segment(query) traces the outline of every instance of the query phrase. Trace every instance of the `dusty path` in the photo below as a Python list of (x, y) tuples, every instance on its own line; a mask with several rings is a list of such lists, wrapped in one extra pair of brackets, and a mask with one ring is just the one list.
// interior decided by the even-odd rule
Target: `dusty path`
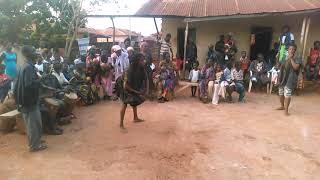
[(200, 104), (199, 100), (186, 97), (180, 97), (171, 103), (161, 104), (153, 102), (145, 102), (139, 110), (142, 118), (147, 121), (140, 124), (132, 124), (132, 110), (127, 111), (125, 124), (130, 132), (126, 134), (121, 134), (118, 127), (119, 109), (119, 102), (105, 102), (92, 106), (78, 109), (75, 114), (79, 117), (71, 125), (64, 127), (66, 133), (61, 136), (44, 136), (50, 148), (45, 152), (31, 154), (26, 151), (26, 137), (15, 133), (0, 135), (0, 179), (9, 179), (18, 180), (23, 179), (48, 180), (115, 179), (175, 179), (225, 179), (229, 180), (254, 179), (268, 179), (272, 180), (301, 179), (315, 180), (320, 178), (320, 99), (319, 95), (310, 95), (299, 97), (294, 97), (292, 109), (294, 113), (289, 117), (285, 117), (282, 113), (272, 110), (278, 106), (277, 95), (250, 94), (246, 104), (222, 104), (218, 106)]

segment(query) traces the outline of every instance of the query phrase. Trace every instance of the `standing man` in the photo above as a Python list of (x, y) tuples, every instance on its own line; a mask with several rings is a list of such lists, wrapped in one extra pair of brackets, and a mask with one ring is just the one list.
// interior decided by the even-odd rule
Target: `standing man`
[(280, 82), (279, 87), (279, 93), (281, 106), (276, 110), (283, 110), (285, 111), (285, 115), (289, 115), (288, 109), (290, 104), (292, 92), (293, 90), (297, 85), (299, 70), (302, 63), (301, 59), (295, 57), (295, 54), (297, 47), (295, 44), (290, 44), (288, 47), (288, 56), (284, 64), (281, 65), (280, 71), (279, 82)]
[(193, 64), (197, 62), (197, 48), (194, 42), (189, 38), (188, 38), (186, 55), (187, 57), (188, 71), (190, 72), (193, 66)]
[(36, 58), (36, 50), (31, 46), (24, 46), (22, 49), (22, 54), (25, 58), (25, 60), (18, 72), (17, 80), (15, 86), (14, 91), (14, 95), (16, 103), (20, 112), (22, 112), (23, 118), (26, 124), (27, 132), (29, 147), (30, 152), (40, 151), (45, 149), (48, 147), (41, 142), (42, 130), (42, 123), (41, 116), (39, 108), (39, 95), (40, 81), (37, 76), (36, 69), (34, 65)]
[(171, 39), (171, 34), (170, 33), (166, 34), (166, 35), (165, 39), (160, 42), (161, 43), (160, 52), (160, 60), (165, 60), (168, 58), (165, 58), (165, 54), (168, 54), (166, 53), (170, 54), (170, 62), (172, 59), (173, 54), (172, 50), (172, 46), (170, 41)]
[(147, 74), (146, 79), (146, 84), (147, 96), (150, 98), (152, 98), (152, 93), (154, 88), (152, 75), (153, 71), (153, 69), (151, 67), (153, 62), (152, 58), (152, 54), (151, 53), (147, 42), (142, 42), (140, 45), (140, 52), (143, 56), (144, 54), (145, 62), (145, 69)]
[(278, 53), (278, 62), (281, 64), (283, 64), (287, 58), (288, 54), (288, 52), (289, 44), (293, 44), (295, 39), (294, 40), (294, 36), (290, 31), (290, 27), (287, 25), (282, 28), (282, 34), (281, 34), (279, 39), (280, 43), (280, 49)]
[(225, 52), (225, 39), (224, 35), (220, 35), (220, 38), (218, 42), (216, 43), (215, 48), (217, 54), (218, 64), (223, 68), (224, 68), (224, 64)]
[(214, 45), (213, 44), (209, 44), (208, 49), (207, 57), (206, 62), (210, 59), (213, 59), (215, 62), (217, 60), (217, 56), (214, 50)]
[(116, 80), (124, 74), (124, 72), (128, 70), (129, 68), (130, 63), (129, 60), (128, 55), (127, 53), (122, 51), (122, 48), (118, 45), (114, 45), (112, 48), (112, 49), (116, 54), (117, 56), (116, 60), (114, 64), (115, 72), (115, 78)]
[(131, 46), (131, 39), (129, 37), (125, 39), (124, 42), (124, 50), (127, 51), (127, 48)]

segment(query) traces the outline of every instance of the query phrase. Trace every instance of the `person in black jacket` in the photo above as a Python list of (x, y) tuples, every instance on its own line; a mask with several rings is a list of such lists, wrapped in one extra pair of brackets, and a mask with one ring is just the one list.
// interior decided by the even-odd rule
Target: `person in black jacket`
[(24, 46), (22, 49), (22, 53), (25, 58), (24, 62), (20, 68), (18, 74), (14, 89), (14, 94), (15, 100), (19, 110), (22, 114), (26, 125), (29, 148), (30, 152), (33, 152), (43, 150), (48, 147), (44, 144), (43, 144), (41, 140), (42, 132), (42, 122), (41, 115), (39, 107), (39, 95), (40, 81), (37, 75), (35, 66), (34, 66), (36, 58), (36, 50), (31, 46)]

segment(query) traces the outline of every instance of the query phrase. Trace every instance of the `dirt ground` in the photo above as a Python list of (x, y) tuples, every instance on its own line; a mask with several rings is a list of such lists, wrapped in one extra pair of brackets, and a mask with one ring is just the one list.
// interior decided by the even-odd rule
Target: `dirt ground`
[(189, 97), (189, 94), (177, 97), (174, 101), (163, 104), (159, 104), (155, 102), (146, 102), (138, 109), (141, 117), (147, 121), (136, 125), (132, 121), (133, 116), (131, 108), (127, 111), (125, 123), (129, 133), (124, 134), (119, 131), (119, 102), (102, 102), (94, 106), (78, 108), (75, 113), (77, 117), (72, 124), (64, 127), (65, 133), (61, 136), (45, 136), (44, 138), (49, 146), (48, 150), (37, 153), (28, 153), (26, 145), (26, 137), (15, 132), (0, 135), (0, 179), (19, 180), (85, 180), (128, 179), (132, 180), (153, 179), (167, 180), (194, 179), (259, 180), (284, 180), (288, 179), (311, 180), (319, 179), (320, 175), (320, 102), (320, 96), (315, 94), (294, 97), (291, 109), (291, 116), (286, 117), (280, 112), (274, 110), (278, 105), (278, 97), (274, 95), (252, 93), (247, 96), (247, 104), (236, 103), (232, 104), (223, 103), (218, 106), (200, 103), (197, 99)]

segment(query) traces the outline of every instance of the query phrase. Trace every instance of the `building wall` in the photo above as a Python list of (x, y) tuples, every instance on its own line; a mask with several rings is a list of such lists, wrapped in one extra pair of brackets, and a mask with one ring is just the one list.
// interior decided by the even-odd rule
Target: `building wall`
[[(222, 20), (189, 23), (189, 28), (196, 28), (196, 44), (198, 48), (198, 59), (202, 65), (205, 61), (206, 55), (208, 48), (207, 48), (209, 44), (214, 44), (219, 40), (219, 35), (224, 34), (231, 32), (234, 34), (234, 38), (238, 47), (238, 52), (235, 59), (238, 59), (241, 51), (247, 51), (249, 54), (250, 48), (250, 40), (251, 28), (256, 26), (267, 27), (273, 27), (273, 42), (277, 42), (281, 31), (282, 26), (288, 24), (291, 28), (291, 30), (295, 36), (296, 42), (298, 46), (298, 50), (301, 54), (302, 50), (300, 47), (300, 37), (301, 31), (304, 15), (292, 15), (290, 16), (275, 16), (263, 17), (245, 18)], [(162, 26), (163, 34), (170, 33), (172, 34), (172, 41), (174, 56), (177, 51), (177, 28), (185, 28), (185, 24), (182, 19), (163, 19)], [(320, 40), (320, 23), (317, 23), (317, 19), (319, 19), (320, 15), (312, 15), (310, 29), (307, 44), (307, 53), (313, 45), (313, 41), (317, 39)]]

